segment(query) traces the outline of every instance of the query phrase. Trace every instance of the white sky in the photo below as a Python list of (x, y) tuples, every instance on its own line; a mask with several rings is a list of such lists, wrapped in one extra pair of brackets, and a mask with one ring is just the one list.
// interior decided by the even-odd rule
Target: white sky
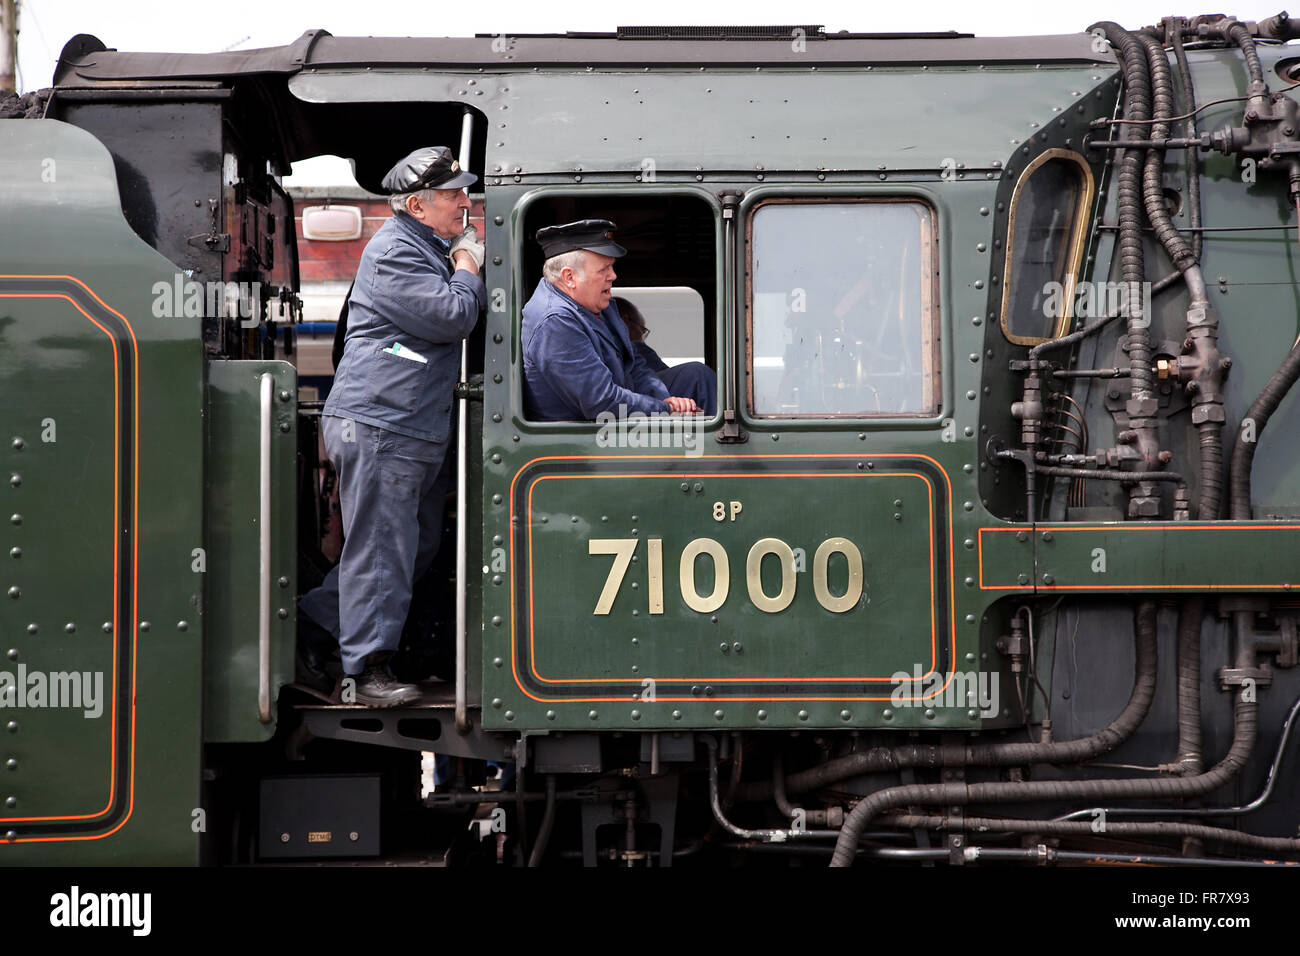
[(1194, 8), (1169, 0), (1100, 0), (1096, 3), (1004, 2), (985, 5), (966, 0), (923, 0), (915, 3), (863, 0), (794, 3), (789, 0), (656, 0), (634, 3), (585, 0), (499, 0), (495, 2), (423, 2), (408, 0), (32, 0), (19, 0), (19, 47), (20, 85), (25, 91), (49, 85), (55, 61), (65, 42), (77, 33), (93, 33), (111, 48), (136, 51), (209, 52), (226, 48), (251, 48), (288, 44), (308, 29), (323, 28), (337, 36), (360, 35), (468, 36), (477, 33), (562, 32), (568, 30), (611, 30), (618, 25), (707, 24), (823, 24), (830, 30), (873, 32), (956, 30), (983, 36), (1079, 33), (1093, 22), (1110, 18), (1130, 29), (1158, 21), (1163, 15), (1226, 12), (1245, 20), (1263, 19), (1285, 8), (1284, 0), (1219, 1)]
[[(489, 3), (423, 2), (406, 0), (32, 0), (19, 0), (19, 89), (28, 91), (49, 85), (59, 51), (77, 33), (92, 33), (111, 48), (135, 51), (202, 52), (287, 45), (308, 29), (323, 28), (336, 36), (468, 36), (478, 33), (532, 33), (574, 30), (611, 30), (620, 25), (821, 24), (831, 31), (888, 32), (954, 30), (983, 36), (1079, 33), (1093, 22), (1111, 19), (1132, 30), (1171, 14), (1194, 16), (1207, 10), (1176, 5), (1176, 0), (1100, 0), (1096, 3), (1002, 2), (982, 10), (973, 0), (927, 0), (910, 4), (889, 0), (844, 0), (794, 3), (789, 0), (655, 0), (635, 3), (599, 2), (592, 0), (501, 0)], [(1244, 20), (1262, 19), (1284, 10), (1284, 0), (1245, 0), (1231, 4), (1220, 0), (1209, 11), (1230, 13)], [(311, 182), (338, 182), (338, 175), (328, 174)]]

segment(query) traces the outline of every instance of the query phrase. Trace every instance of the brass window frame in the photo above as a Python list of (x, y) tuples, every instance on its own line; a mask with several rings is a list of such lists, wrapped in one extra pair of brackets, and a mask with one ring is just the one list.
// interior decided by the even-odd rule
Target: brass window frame
[[(847, 420), (860, 421), (934, 418), (942, 412), (942, 357), (939, 352), (940, 336), (938, 222), (938, 212), (933, 204), (922, 196), (905, 194), (886, 196), (839, 195), (795, 195), (764, 198), (750, 208), (745, 218), (745, 299), (745, 333), (744, 366), (746, 373), (746, 414), (753, 421)], [(764, 206), (797, 204), (810, 205), (834, 205), (901, 204), (920, 205), (928, 216), (921, 224), (922, 276), (929, 274), (929, 281), (920, 282), (922, 373), (927, 385), (927, 410), (919, 412), (892, 411), (872, 413), (762, 414), (755, 409), (754, 388), (753, 229), (755, 216)]]
[[(1074, 317), (1073, 310), (1076, 283), (1088, 234), (1088, 212), (1092, 206), (1096, 187), (1091, 167), (1078, 152), (1061, 148), (1051, 148), (1038, 155), (1025, 168), (1014, 187), (1009, 206), (1007, 232), (1004, 247), (1006, 251), (1002, 282), (1002, 298), (1000, 312), (1000, 325), (1004, 337), (1013, 344), (1033, 346), (1066, 334)], [(1018, 204), (1024, 189), (1030, 178), (1039, 168), (1056, 159), (1063, 159), (1074, 163), (1082, 172), (1082, 187), (1075, 211), (1074, 225), (1061, 281), (1063, 286), (1063, 304), (1062, 313), (1054, 335), (1047, 338), (1012, 334), (1008, 323), (1010, 302), (1016, 219)]]

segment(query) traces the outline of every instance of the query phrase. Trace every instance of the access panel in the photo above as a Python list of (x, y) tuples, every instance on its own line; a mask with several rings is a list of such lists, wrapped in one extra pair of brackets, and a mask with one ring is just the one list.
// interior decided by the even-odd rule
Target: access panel
[(512, 483), (508, 586), (511, 593), (509, 659), (487, 669), (486, 723), (507, 727), (534, 711), (549, 726), (680, 726), (704, 719), (723, 725), (808, 720), (807, 704), (835, 705), (837, 723), (879, 722), (882, 705), (895, 697), (900, 672), (912, 677), (947, 672), (952, 655), (951, 535), (946, 477), (933, 462), (918, 456), (875, 455), (868, 471), (854, 455), (710, 455), (693, 458), (650, 456), (540, 459), (522, 468)]

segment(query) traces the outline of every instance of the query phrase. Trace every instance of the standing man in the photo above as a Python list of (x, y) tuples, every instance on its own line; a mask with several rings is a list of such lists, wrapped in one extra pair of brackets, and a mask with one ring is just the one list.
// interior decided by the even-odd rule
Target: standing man
[(584, 220), (540, 229), (535, 236), (544, 252), (543, 278), (522, 311), (525, 409), (530, 419), (545, 421), (593, 421), (602, 413), (637, 412), (643, 414), (694, 414), (702, 411), (692, 397), (673, 396), (633, 347), (623, 320), (609, 299), (616, 275), (612, 264), (627, 251), (613, 240), (615, 224), (608, 220)]
[(346, 342), (321, 421), (326, 449), (338, 476), (344, 540), (340, 561), (320, 586), (300, 599), (302, 613), (338, 639), (344, 675), (354, 681), (355, 701), (375, 708), (408, 705), (420, 698), (418, 687), (395, 680), (386, 663), (398, 646), (410, 603), (413, 584), (430, 565), (438, 549), (447, 484), (446, 462), (454, 388), (460, 369), (461, 341), (472, 331), (487, 300), (481, 276), (484, 248), (472, 227), (462, 231), (462, 213), (470, 204), (462, 189), (478, 179), (460, 168), (447, 147), (427, 147), (412, 152), (391, 169), (382, 182), (395, 215), (376, 232), (363, 251), (350, 299)]

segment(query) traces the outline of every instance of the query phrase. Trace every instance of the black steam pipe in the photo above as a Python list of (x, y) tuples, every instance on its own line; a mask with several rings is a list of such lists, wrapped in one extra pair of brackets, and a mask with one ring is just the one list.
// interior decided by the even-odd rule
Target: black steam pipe
[(1095, 816), (1095, 810), (1102, 809), (1108, 815), (1139, 816), (1203, 816), (1207, 817), (1236, 816), (1252, 813), (1264, 806), (1271, 798), (1281, 764), (1291, 732), (1300, 713), (1300, 697), (1297, 697), (1282, 725), (1281, 733), (1266, 775), (1264, 786), (1256, 797), (1246, 804), (1231, 806), (1156, 808), (1115, 807), (1091, 808), (1070, 812), (1055, 819), (1067, 820)]
[[(936, 768), (962, 766), (1014, 766), (1033, 763), (1063, 764), (1083, 762), (1107, 753), (1129, 738), (1146, 717), (1155, 693), (1157, 671), (1156, 604), (1147, 600), (1139, 605), (1135, 617), (1135, 679), (1128, 703), (1111, 724), (1094, 734), (1074, 740), (1039, 743), (1017, 743), (915, 744), (874, 748), (840, 757), (785, 778), (785, 790), (792, 794), (805, 793), (866, 773), (895, 771), (906, 768)], [(764, 800), (772, 798), (774, 788), (768, 780), (739, 785), (736, 791), (737, 800)]]
[[(1182, 113), (1186, 116), (1186, 138), (1195, 139), (1197, 135), (1195, 88), (1182, 38), (1182, 19), (1169, 32), (1179, 71), (1179, 75), (1184, 97)], [(1187, 152), (1189, 220), (1193, 229), (1198, 230), (1201, 225), (1201, 206), (1199, 156), (1196, 148), (1189, 148)], [(1195, 231), (1192, 239), (1194, 259), (1199, 263), (1201, 259), (1203, 238), (1199, 231)]]
[(1198, 824), (1175, 822), (1105, 822), (1103, 830), (1097, 830), (1093, 821), (1058, 821), (1014, 818), (965, 816), (953, 818), (944, 815), (904, 814), (882, 816), (880, 824), (890, 824), (905, 829), (938, 829), (952, 831), (978, 832), (982, 830), (1051, 835), (1068, 835), (1116, 837), (1190, 837), (1201, 840), (1240, 845), (1254, 849), (1291, 853), (1300, 852), (1300, 838), (1261, 836), (1240, 831)]
[(1098, 378), (1111, 379), (1131, 376), (1131, 370), (1117, 367), (1106, 369), (1089, 369), (1055, 370), (1051, 373), (1054, 378)]
[[(1126, 151), (1120, 160), (1118, 175), (1118, 213), (1120, 225), (1119, 246), (1123, 280), (1130, 289), (1140, 289), (1145, 276), (1144, 251), (1142, 247), (1143, 157), (1138, 151)], [(1117, 53), (1124, 72), (1124, 119), (1145, 121), (1151, 118), (1152, 93), (1146, 53), (1137, 39), (1116, 23), (1108, 21), (1089, 26), (1089, 33), (1100, 28)], [(1140, 308), (1136, 315), (1128, 315), (1128, 339), (1130, 363), (1133, 371), (1131, 399), (1137, 401), (1154, 397), (1151, 363), (1151, 344), (1143, 312)], [(1120, 139), (1138, 138), (1127, 134), (1132, 127), (1126, 125)]]
[[(1217, 868), (1296, 867), (1296, 864), (1283, 861), (1254, 861), (1231, 859), (1199, 859), (1150, 854), (1112, 853), (1061, 850), (1041, 844), (1035, 847), (1013, 848), (969, 846), (961, 850), (963, 864), (1004, 861), (1043, 864), (1066, 863), (1085, 865), (1110, 865), (1115, 864)], [(951, 850), (944, 848), (889, 847), (858, 847), (855, 856), (898, 862), (952, 862)], [(746, 849), (762, 849), (767, 851), (814, 853), (830, 851), (830, 847), (810, 845), (786, 846), (755, 845)]]
[[(1205, 299), (1204, 286), (1191, 245), (1186, 238), (1177, 231), (1165, 203), (1163, 188), (1164, 154), (1157, 149), (1146, 153), (1143, 174), (1143, 196), (1146, 213), (1160, 242), (1177, 268), (1183, 273), (1190, 287), (1199, 278), (1201, 289), (1191, 288), (1193, 302)], [(1139, 36), (1138, 41), (1145, 49), (1151, 76), (1153, 95), (1153, 115), (1158, 120), (1165, 120), (1174, 115), (1174, 90), (1167, 56), (1162, 43), (1148, 36)], [(1168, 137), (1171, 125), (1166, 121), (1152, 124), (1150, 138), (1156, 140)]]
[(1263, 84), (1264, 82), (1262, 65), (1258, 55), (1254, 41), (1246, 27), (1240, 23), (1231, 23), (1226, 32), (1226, 37), (1241, 48), (1252, 82)]
[(1054, 477), (1078, 478), (1128, 482), (1150, 482), (1163, 481), (1184, 484), (1185, 480), (1181, 473), (1164, 471), (1130, 471), (1078, 468), (1045, 465), (1035, 465), (1034, 471)]
[[(1243, 420), (1243, 427), (1239, 430), (1230, 461), (1230, 515), (1233, 520), (1247, 520), (1251, 519), (1251, 470), (1261, 434), (1282, 400), (1300, 376), (1300, 342), (1292, 348), (1281, 365), (1269, 380)], [(1252, 424), (1250, 440), (1246, 440), (1248, 422)]]
[(1150, 799), (1173, 799), (1199, 796), (1222, 787), (1238, 773), (1249, 757), (1257, 737), (1258, 705), (1254, 700), (1244, 700), (1240, 694), (1235, 698), (1233, 743), (1222, 761), (1209, 771), (1195, 776), (1152, 779), (1112, 779), (970, 783), (947, 783), (903, 786), (877, 791), (859, 802), (847, 817), (836, 844), (831, 867), (851, 866), (860, 834), (870, 822), (887, 810), (914, 805), (967, 805), (973, 803), (990, 803), (1127, 798)]
[(1200, 774), (1203, 769), (1203, 749), (1201, 719), (1201, 640), (1205, 601), (1199, 597), (1192, 597), (1183, 602), (1180, 608), (1178, 626), (1177, 714), (1179, 734), (1177, 762), (1178, 771), (1183, 774)]
[(557, 794), (556, 779), (554, 774), (547, 774), (546, 780), (545, 797), (546, 801), (543, 818), (531, 852), (526, 865), (530, 868), (538, 867), (545, 853), (553, 827), (556, 810), (556, 798)]
[(1201, 137), (1188, 138), (1152, 137), (1144, 139), (1121, 140), (1089, 140), (1087, 144), (1088, 148), (1107, 149), (1142, 149), (1154, 151), (1187, 148), (1193, 150), (1198, 148), (1208, 150), (1212, 148), (1208, 135)]
[(1081, 329), (1058, 338), (1042, 342), (1031, 348), (1028, 357), (1030, 361), (1038, 361), (1044, 352), (1074, 344), (1079, 341), (1107, 327), (1115, 318), (1119, 317), (1118, 311), (1115, 315), (1107, 316)]
[(1285, 42), (1292, 39), (1300, 38), (1300, 27), (1289, 17), (1288, 12), (1284, 11), (1279, 14), (1258, 22), (1257, 27), (1259, 37)]

